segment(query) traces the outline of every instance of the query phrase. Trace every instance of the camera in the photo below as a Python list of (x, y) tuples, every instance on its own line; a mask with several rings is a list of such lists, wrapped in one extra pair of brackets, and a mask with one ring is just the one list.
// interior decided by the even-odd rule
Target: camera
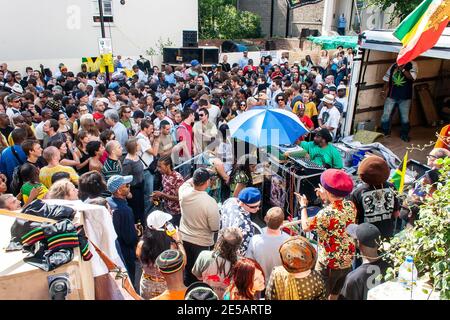
[(125, 5), (126, 1), (124, 0), (120, 0), (120, 3), (121, 5)]

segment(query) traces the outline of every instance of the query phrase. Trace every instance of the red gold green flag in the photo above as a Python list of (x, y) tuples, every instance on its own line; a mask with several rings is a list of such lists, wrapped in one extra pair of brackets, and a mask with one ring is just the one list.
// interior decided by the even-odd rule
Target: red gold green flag
[(421, 4), (403, 20), (394, 32), (394, 36), (402, 42), (403, 46), (397, 58), (398, 65), (403, 65), (411, 61), (434, 46), (447, 25), (450, 17), (450, 0), (424, 0)]

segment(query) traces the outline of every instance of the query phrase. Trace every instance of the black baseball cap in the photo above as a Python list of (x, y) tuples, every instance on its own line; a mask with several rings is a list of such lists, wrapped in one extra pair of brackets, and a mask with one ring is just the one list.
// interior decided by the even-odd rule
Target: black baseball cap
[(154, 106), (154, 110), (156, 114), (158, 112), (164, 110), (164, 105), (161, 103), (156, 103)]
[(195, 170), (192, 177), (193, 177), (193, 181), (194, 185), (198, 185), (196, 186), (202, 185), (206, 182), (211, 178), (210, 172), (205, 168), (199, 168)]
[(378, 247), (381, 234), (379, 230), (375, 225), (368, 223), (363, 223), (359, 225), (355, 224), (351, 224), (346, 228), (346, 232), (354, 239), (359, 241), (363, 245), (367, 247), (374, 248)]
[(217, 295), (212, 288), (212, 287), (205, 283), (201, 282), (193, 282), (187, 289), (185, 295), (185, 300), (219, 300), (218, 296)]
[(135, 110), (132, 117), (135, 119), (138, 118), (145, 118), (145, 116), (144, 112), (140, 110), (136, 110), (136, 112)]
[(325, 128), (321, 128), (316, 134), (316, 136), (318, 136), (324, 138), (327, 142), (331, 142), (333, 139), (331, 134), (329, 130)]

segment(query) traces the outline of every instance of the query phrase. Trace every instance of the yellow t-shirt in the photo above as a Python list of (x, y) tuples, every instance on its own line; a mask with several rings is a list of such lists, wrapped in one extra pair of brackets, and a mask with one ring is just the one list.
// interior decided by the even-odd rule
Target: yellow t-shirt
[(52, 185), (51, 181), (52, 175), (58, 172), (67, 172), (70, 176), (70, 181), (77, 185), (78, 183), (79, 177), (75, 170), (71, 167), (61, 165), (57, 165), (57, 166), (50, 168), (46, 166), (40, 169), (40, 175), (39, 173), (40, 182), (46, 186), (48, 189)]
[[(8, 137), (8, 142), (9, 146), (13, 146), (14, 144), (14, 142), (12, 138), (11, 133), (10, 133)], [(35, 136), (36, 134), (36, 133), (35, 129), (34, 124), (30, 126), (31, 130), (32, 131)]]
[[(311, 118), (318, 115), (318, 112), (316, 106), (314, 102), (308, 102), (305, 106), (305, 115), (306, 115), (310, 118)], [(304, 105), (303, 102), (299, 101), (297, 102), (296, 102), (293, 108), (293, 113), (297, 114), (298, 109), (300, 105)]]
[(310, 102), (306, 104), (305, 109), (305, 115), (306, 115), (311, 118), (318, 115), (318, 112), (316, 106), (314, 102)]

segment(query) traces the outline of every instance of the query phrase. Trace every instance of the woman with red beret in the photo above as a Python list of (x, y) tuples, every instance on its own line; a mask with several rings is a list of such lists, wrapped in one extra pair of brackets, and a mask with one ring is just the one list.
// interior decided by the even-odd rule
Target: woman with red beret
[(324, 280), (327, 294), (330, 300), (335, 300), (343, 286), (346, 275), (350, 272), (355, 249), (354, 242), (346, 232), (347, 226), (355, 222), (356, 216), (356, 209), (354, 204), (350, 201), (344, 198), (352, 192), (353, 186), (353, 180), (348, 174), (341, 170), (333, 169), (328, 169), (321, 174), (321, 183), (316, 190), (317, 195), (321, 198), (325, 206), (316, 216), (308, 219), (307, 210), (308, 201), (304, 195), (296, 194), (298, 200), (300, 205), (302, 228), (305, 232), (316, 230), (319, 239), (318, 244), (318, 261), (315, 268), (322, 276)]

